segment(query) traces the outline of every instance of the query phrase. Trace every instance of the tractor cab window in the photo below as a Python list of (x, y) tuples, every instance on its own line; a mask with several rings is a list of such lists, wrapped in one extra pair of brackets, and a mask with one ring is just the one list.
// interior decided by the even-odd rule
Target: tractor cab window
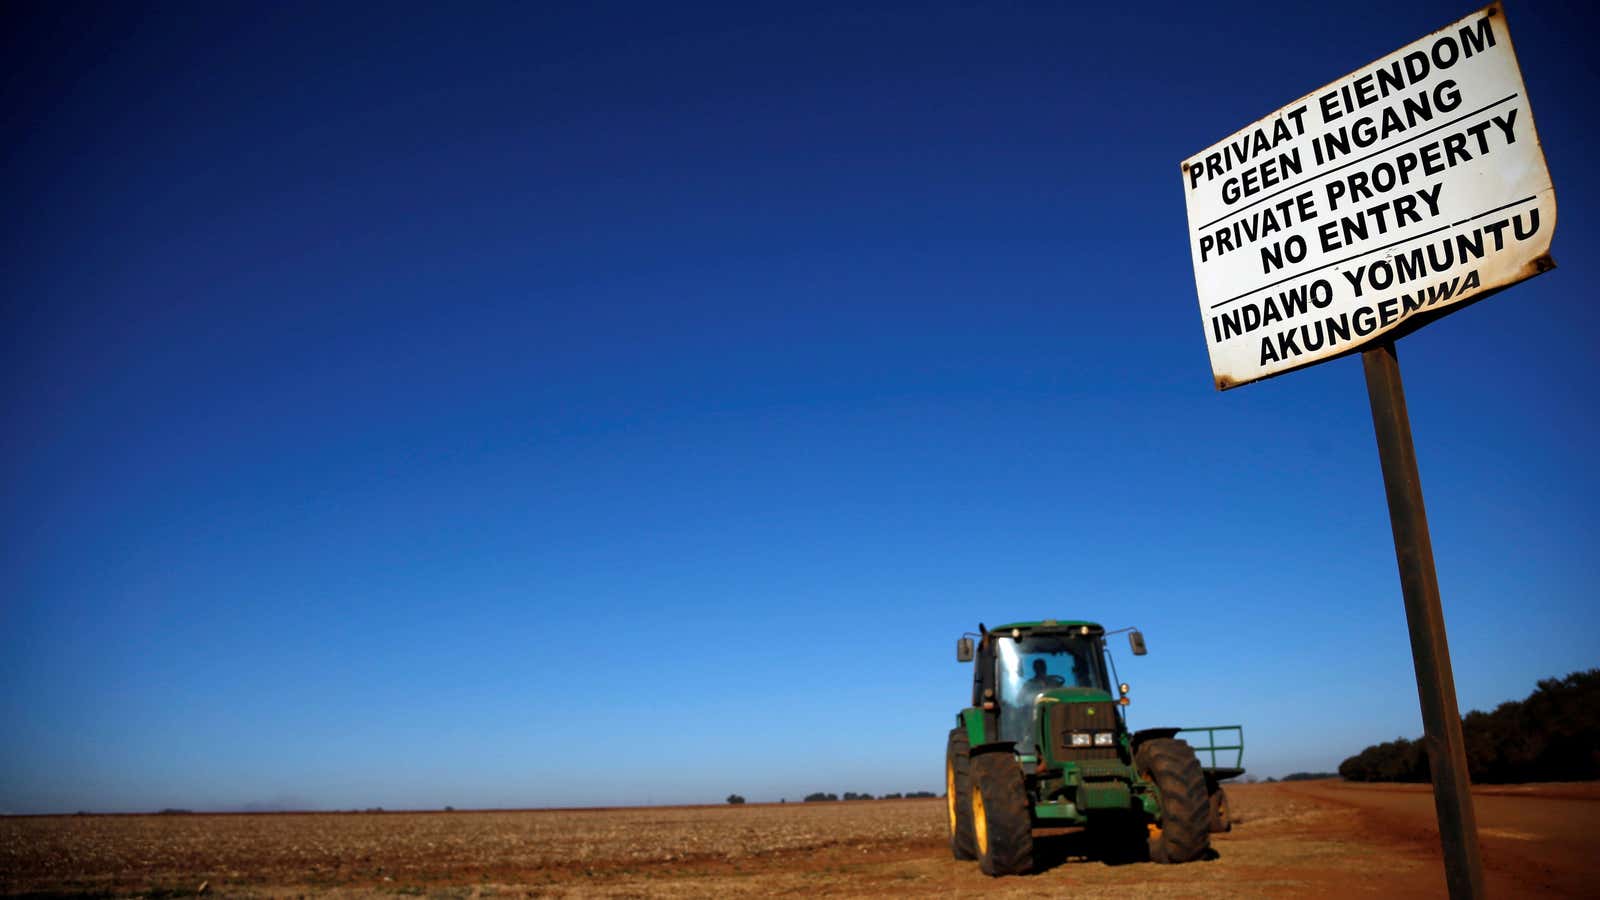
[(1029, 635), (1019, 639), (1003, 637), (996, 640), (997, 681), (1000, 712), (1000, 735), (1002, 739), (1016, 741), (1020, 753), (1035, 754), (1034, 715), (1035, 700), (1043, 692), (1054, 688), (1075, 687), (1108, 690), (1108, 682), (1101, 657), (1093, 641), (1087, 638), (1063, 634)]

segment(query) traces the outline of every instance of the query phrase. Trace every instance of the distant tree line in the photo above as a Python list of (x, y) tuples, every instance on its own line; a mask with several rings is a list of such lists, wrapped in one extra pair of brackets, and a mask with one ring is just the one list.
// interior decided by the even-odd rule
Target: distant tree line
[(1338, 773), (1330, 772), (1313, 773), (1311, 772), (1296, 772), (1284, 776), (1281, 780), (1286, 782), (1299, 781), (1332, 779), (1340, 777)]
[[(924, 791), (885, 794), (880, 798), (868, 793), (847, 792), (843, 794), (843, 801), (869, 800), (880, 799), (886, 800), (897, 799), (932, 798), (938, 796), (932, 792)], [(839, 795), (829, 792), (815, 792), (807, 795), (803, 798), (805, 802), (835, 802), (841, 799)]]
[[(1471, 711), (1461, 720), (1470, 779), (1476, 783), (1511, 783), (1600, 779), (1600, 669), (1593, 669), (1539, 682), (1535, 691), (1522, 701), (1508, 701), (1491, 712)], [(1350, 781), (1428, 782), (1432, 779), (1423, 742), (1402, 739), (1370, 746), (1341, 763), (1338, 774)]]

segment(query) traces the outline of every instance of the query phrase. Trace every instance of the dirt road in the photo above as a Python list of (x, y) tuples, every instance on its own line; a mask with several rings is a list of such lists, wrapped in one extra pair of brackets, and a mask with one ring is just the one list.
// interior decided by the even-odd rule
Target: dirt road
[[(1600, 888), (1592, 864), (1600, 855), (1600, 842), (1594, 822), (1600, 811), (1600, 783), (1477, 787), (1473, 792), (1487, 887), (1492, 897), (1543, 896), (1600, 897)], [(1426, 785), (1367, 785), (1338, 782), (1307, 782), (1272, 786), (1282, 792), (1357, 812), (1363, 828), (1398, 852), (1403, 850), (1428, 861), (1427, 878), (1418, 878), (1413, 886), (1418, 892), (1444, 893), (1439, 845), (1431, 788)]]
[[(1188, 865), (1107, 864), (1078, 833), (1042, 834), (1037, 843), (1038, 874), (992, 881), (971, 864), (954, 862), (945, 847), (942, 800), (565, 811), (418, 813), (42, 817), (0, 819), (0, 892), (191, 893), (204, 881), (209, 892), (233, 896), (357, 896), (376, 892), (458, 896), (516, 896), (939, 895), (1121, 897), (1443, 897), (1444, 883), (1428, 787), (1301, 782), (1230, 787), (1238, 827), (1214, 838), (1215, 859)], [(1600, 811), (1600, 783), (1482, 788), (1475, 793), (1491, 897), (1600, 897), (1600, 881), (1590, 874), (1600, 846), (1591, 822)]]

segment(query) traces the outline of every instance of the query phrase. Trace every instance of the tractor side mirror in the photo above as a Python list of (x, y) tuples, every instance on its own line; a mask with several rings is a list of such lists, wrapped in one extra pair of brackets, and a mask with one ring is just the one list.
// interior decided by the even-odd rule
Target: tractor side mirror
[(974, 656), (974, 648), (973, 641), (967, 637), (961, 637), (958, 640), (956, 657), (958, 662), (969, 662), (973, 660)]
[(1129, 632), (1129, 640), (1131, 652), (1137, 656), (1142, 656), (1147, 654), (1147, 648), (1142, 633), (1136, 629)]

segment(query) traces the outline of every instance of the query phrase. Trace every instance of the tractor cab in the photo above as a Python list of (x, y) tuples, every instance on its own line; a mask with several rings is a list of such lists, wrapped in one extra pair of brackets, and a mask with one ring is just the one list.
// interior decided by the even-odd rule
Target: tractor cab
[[(1102, 747), (1114, 747), (1114, 734), (1123, 728), (1119, 705), (1112, 702), (1114, 694), (1104, 651), (1104, 629), (1094, 623), (1046, 621), (1007, 624), (982, 633), (976, 647), (972, 707), (984, 710), (999, 740), (1013, 743), (1018, 756), (1029, 763), (1038, 760), (1051, 741), (1046, 724), (1050, 717), (1043, 714), (1048, 704), (1090, 704), (1084, 711), (1101, 715), (1098, 732), (1089, 736), (1091, 748), (1097, 739)], [(1069, 750), (1073, 738), (1068, 736), (1061, 750)]]

